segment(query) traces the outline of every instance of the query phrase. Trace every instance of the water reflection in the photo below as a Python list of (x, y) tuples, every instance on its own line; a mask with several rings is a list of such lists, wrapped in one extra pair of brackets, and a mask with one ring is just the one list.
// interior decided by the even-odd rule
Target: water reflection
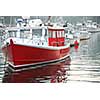
[(82, 64), (87, 65), (99, 65), (100, 67), (100, 33), (93, 33), (91, 36), (91, 38), (87, 40), (81, 41), (79, 46), (77, 50), (76, 49), (75, 47), (71, 49), (71, 55), (72, 63), (70, 64), (84, 65)]
[(79, 46), (79, 45), (75, 45), (74, 48), (77, 53)]
[(3, 82), (6, 83), (54, 83), (67, 82), (68, 73), (66, 72), (69, 70), (70, 62), (71, 60), (69, 56), (68, 58), (64, 60), (59, 62), (53, 63), (46, 65), (43, 66), (39, 68), (26, 70), (18, 71), (13, 72), (10, 68), (11, 67), (7, 67), (7, 70), (6, 68), (5, 73), (3, 78)]
[(86, 82), (90, 82), (94, 83), (92, 82), (100, 83), (100, 33), (93, 33), (91, 36), (91, 38), (87, 40), (81, 41), (77, 50), (76, 49), (75, 47), (71, 48), (71, 63), (68, 79), (68, 81), (72, 82), (73, 81)]

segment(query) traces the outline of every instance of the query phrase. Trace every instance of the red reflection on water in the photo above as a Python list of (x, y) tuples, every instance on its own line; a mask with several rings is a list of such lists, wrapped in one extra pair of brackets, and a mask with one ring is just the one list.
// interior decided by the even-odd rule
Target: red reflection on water
[(79, 45), (75, 45), (74, 47), (75, 51), (78, 51)]
[(5, 74), (3, 80), (4, 83), (43, 83), (41, 82), (46, 83), (55, 83), (64, 82), (67, 78), (67, 70), (69, 70), (70, 62), (71, 62), (70, 57), (68, 58), (67, 59), (62, 61), (63, 62), (50, 63), (52, 64), (45, 65), (39, 68), (26, 70), (22, 71), (20, 71), (14, 72), (9, 69), (9, 66), (5, 72)]

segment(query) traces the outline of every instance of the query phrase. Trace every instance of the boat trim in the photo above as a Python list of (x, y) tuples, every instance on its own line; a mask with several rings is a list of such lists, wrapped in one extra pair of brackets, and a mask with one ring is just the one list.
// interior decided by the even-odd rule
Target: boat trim
[[(69, 54), (61, 58), (54, 60), (47, 61), (35, 63), (27, 64), (19, 65), (15, 65), (10, 62), (7, 63), (16, 69), (18, 68), (16, 67), (23, 67), (27, 66), (38, 65), (49, 63), (57, 61), (59, 61), (68, 57), (69, 55)], [(28, 68), (29, 67), (27, 67), (27, 68)]]
[[(68, 45), (62, 46), (57, 46), (59, 47), (53, 46), (46, 46), (42, 45), (44, 46), (40, 45), (31, 45), (23, 43), (24, 44), (20, 43), (14, 42), (14, 45), (26, 46), (31, 47), (39, 48), (43, 49), (56, 50), (65, 49), (70, 47), (70, 43), (66, 44)], [(2, 44), (2, 48), (6, 47), (7, 45), (8, 44), (4, 44), (3, 46)], [(12, 38), (12, 40), (13, 40), (13, 39)], [(9, 39), (9, 41), (10, 41), (10, 40)], [(9, 45), (10, 45), (10, 44), (9, 43)]]
[(68, 59), (69, 61), (70, 57), (70, 56), (67, 57), (63, 59), (57, 60), (56, 61), (43, 64), (39, 64), (35, 66), (33, 65), (32, 67), (32, 64), (29, 68), (29, 66), (27, 67), (23, 67), (17, 68), (11, 67), (13, 66), (9, 64), (9, 67), (7, 68), (12, 69), (10, 70), (14, 72), (21, 71), (22, 71), (34, 69), (44, 67), (48, 65), (50, 65), (55, 64), (59, 62), (59, 63), (64, 61)]
[(44, 49), (55, 50), (65, 49), (70, 47), (70, 43), (69, 43), (65, 46), (58, 47), (52, 46), (40, 46), (42, 45), (37, 46), (33, 45), (34, 46), (25, 44), (13, 43), (16, 45), (26, 46), (38, 48)]

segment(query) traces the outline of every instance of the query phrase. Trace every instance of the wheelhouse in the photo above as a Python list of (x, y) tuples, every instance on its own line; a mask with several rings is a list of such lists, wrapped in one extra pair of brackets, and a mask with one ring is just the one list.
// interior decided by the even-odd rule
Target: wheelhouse
[(48, 28), (48, 40), (49, 46), (64, 46), (65, 38), (65, 34), (64, 29), (58, 29)]
[(29, 43), (33, 45), (37, 45), (50, 46), (57, 46), (55, 47), (64, 46), (65, 44), (65, 32), (64, 28), (57, 28), (46, 26), (40, 26), (38, 27), (24, 27), (20, 28), (14, 27), (16, 28), (10, 28), (10, 29), (8, 28), (5, 32), (2, 38), (3, 41), (6, 41), (8, 38), (8, 41), (11, 37), (14, 41), (25, 43), (27, 43), (25, 44)]

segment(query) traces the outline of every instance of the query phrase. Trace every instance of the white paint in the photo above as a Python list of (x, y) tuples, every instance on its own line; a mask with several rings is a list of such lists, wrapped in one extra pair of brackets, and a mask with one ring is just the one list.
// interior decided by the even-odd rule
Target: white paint
[(46, 49), (53, 50), (57, 50), (64, 49), (70, 47), (70, 43), (68, 43), (64, 46), (56, 47), (52, 46), (48, 46), (48, 43), (45, 41), (43, 41), (43, 46), (39, 38), (35, 38), (34, 40), (28, 39), (14, 38), (8, 38), (5, 42), (4, 40), (4, 45), (3, 43), (2, 47), (6, 46), (6, 43), (9, 43), (10, 45), (10, 39), (12, 39), (14, 43), (14, 44), (18, 45), (27, 46), (33, 47)]

